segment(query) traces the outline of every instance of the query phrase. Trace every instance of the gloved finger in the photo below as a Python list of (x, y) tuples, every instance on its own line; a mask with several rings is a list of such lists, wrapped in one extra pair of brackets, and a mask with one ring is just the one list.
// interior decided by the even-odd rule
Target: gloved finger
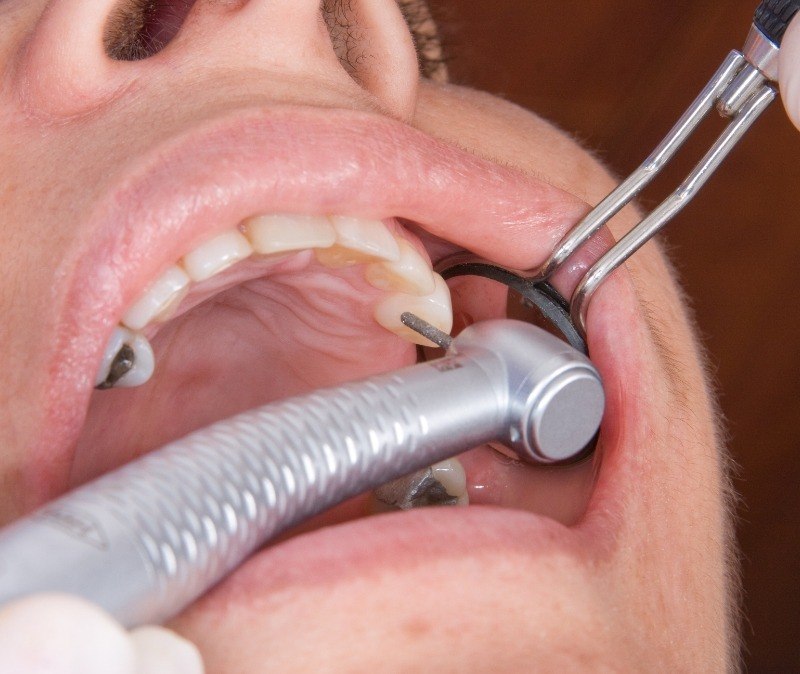
[(193, 644), (174, 633), (162, 627), (146, 626), (132, 631), (130, 636), (134, 646), (136, 658), (136, 674), (203, 674), (204, 668), (199, 652)]
[(61, 595), (37, 595), (0, 608), (0, 674), (128, 674), (135, 674), (135, 655), (133, 643), (124, 629), (98, 607), (77, 598)]
[(779, 54), (779, 81), (782, 98), (787, 111), (794, 124), (800, 129), (800, 13), (791, 22), (784, 36)]

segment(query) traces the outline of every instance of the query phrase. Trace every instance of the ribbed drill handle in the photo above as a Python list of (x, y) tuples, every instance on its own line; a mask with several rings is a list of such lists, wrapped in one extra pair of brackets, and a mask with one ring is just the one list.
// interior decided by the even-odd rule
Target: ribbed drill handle
[(800, 8), (800, 0), (764, 0), (756, 10), (754, 21), (757, 28), (779, 48), (785, 32), (792, 19)]
[(264, 543), (287, 528), (342, 501), (456, 453), (455, 449), (487, 441), (500, 433), (504, 403), (486, 370), (496, 363), (453, 356), (434, 365), (422, 364), (358, 383), (325, 390), (244, 413), (181, 439), (52, 503), (33, 517), (12, 526), (0, 534), (0, 603), (34, 592), (59, 591), (77, 594), (104, 607), (126, 626), (164, 621), (207, 590)]
[(493, 439), (507, 443), (533, 462), (549, 462), (577, 457), (599, 428), (605, 401), (599, 375), (585, 356), (538, 327), (516, 321), (500, 320), (478, 323), (460, 333), (446, 357), (354, 383), (271, 404), (215, 424), (175, 442), (89, 484), (0, 531), (0, 604), (36, 593), (54, 591), (78, 595), (106, 609), (126, 627), (159, 622), (179, 612), (247, 558), (256, 549), (287, 528), (346, 499)]

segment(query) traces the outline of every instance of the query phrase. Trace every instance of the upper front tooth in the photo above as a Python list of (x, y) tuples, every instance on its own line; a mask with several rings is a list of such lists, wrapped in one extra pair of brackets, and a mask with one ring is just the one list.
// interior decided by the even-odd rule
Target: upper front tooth
[(399, 292), (416, 295), (427, 295), (435, 291), (435, 282), (430, 263), (422, 256), (412, 244), (404, 239), (397, 239), (400, 252), (399, 260), (375, 263), (368, 265), (365, 270), (365, 279), (374, 287), (382, 290)]
[(186, 272), (174, 264), (162, 274), (143, 294), (124, 316), (122, 322), (126, 326), (134, 330), (140, 330), (151, 322), (168, 318), (169, 314), (180, 302), (185, 296), (189, 289), (190, 279)]
[(336, 232), (336, 244), (332, 247), (315, 251), (320, 264), (330, 267), (352, 266), (356, 264), (380, 261), (396, 261), (400, 259), (400, 251), (397, 241), (382, 221), (340, 216), (332, 216), (330, 220)]
[(252, 218), (243, 223), (244, 233), (256, 253), (266, 255), (316, 248), (328, 248), (336, 243), (336, 231), (327, 217), (321, 216), (286, 215), (265, 215)]
[(426, 346), (437, 346), (402, 323), (401, 317), (404, 312), (410, 312), (442, 331), (449, 334), (452, 329), (453, 318), (451, 298), (448, 286), (442, 277), (438, 274), (434, 274), (435, 287), (433, 292), (424, 296), (420, 296), (403, 293), (396, 293), (388, 295), (376, 304), (374, 311), (375, 320), (382, 326), (409, 341)]
[(197, 282), (205, 280), (226, 269), (236, 263), (250, 256), (253, 250), (248, 241), (240, 231), (233, 229), (220, 234), (200, 245), (182, 259), (183, 266), (191, 280)]

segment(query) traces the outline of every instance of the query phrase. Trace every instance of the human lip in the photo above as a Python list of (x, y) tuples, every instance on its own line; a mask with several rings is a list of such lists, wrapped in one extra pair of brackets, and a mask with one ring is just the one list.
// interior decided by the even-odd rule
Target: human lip
[(586, 206), (577, 199), (541, 181), (474, 156), (402, 124), (372, 114), (291, 107), (247, 110), (201, 125), (134, 160), (122, 179), (98, 202), (85, 226), (88, 244), (76, 253), (60, 315), (50, 370), (51, 388), (45, 404), (49, 422), (32, 449), (25, 477), (33, 506), (64, 490), (72, 445), (80, 430), (97, 364), (109, 331), (129, 303), (166, 261), (177, 259), (193, 243), (258, 212), (352, 213), (371, 217), (401, 217), (423, 224), (427, 231), (466, 249), (518, 268), (538, 263), (568, 225), (576, 220)]
[(417, 567), (421, 559), (443, 561), (451, 557), (463, 560), (466, 553), (477, 556), (486, 553), (497, 555), (518, 553), (526, 558), (583, 560), (586, 556), (586, 541), (579, 533), (552, 520), (529, 512), (486, 506), (464, 508), (428, 508), (352, 520), (293, 538), (259, 552), (244, 563), (236, 572), (177, 617), (177, 629), (190, 624), (200, 613), (216, 614), (237, 605), (249, 606), (287, 589), (345, 584), (351, 579), (368, 577), (374, 573), (390, 574)]
[[(97, 206), (87, 226), (94, 234), (92, 244), (82, 251), (69, 280), (56, 343), (48, 415), (53, 421), (31, 453), (27, 481), (34, 501), (42, 502), (65, 489), (74, 439), (80, 430), (105, 337), (132, 299), (164, 264), (179, 257), (189, 246), (246, 217), (265, 211), (362, 213), (366, 217), (398, 216), (421, 224), (433, 234), (509, 267), (531, 267), (542, 261), (565, 229), (585, 211), (585, 204), (545, 183), (465, 153), (397, 123), (366, 115), (332, 111), (293, 110), (252, 111), (199, 128), (137, 161), (133, 169)], [(531, 513), (514, 513), (509, 521), (523, 523), (532, 536), (532, 550), (549, 546), (573, 554), (586, 539), (579, 530)], [(487, 526), (510, 511), (479, 508), (474, 512), (411, 514), (407, 536), (426, 538), (444, 517), (456, 527), (486, 521)], [(259, 564), (273, 562), (273, 550), (263, 552), (234, 576), (246, 584), (257, 584)], [(370, 522), (345, 524), (346, 531), (383, 536), (385, 525)], [(333, 549), (318, 545), (322, 531), (291, 544), (292, 555), (307, 546), (322, 552)], [(485, 534), (477, 539), (489, 546), (515, 539), (500, 527), (497, 538)], [(464, 548), (468, 542), (452, 533), (453, 550)], [(608, 374), (602, 348), (596, 363), (604, 375)], [(590, 318), (591, 341), (603, 340)], [(348, 539), (338, 540), (342, 556), (348, 557)], [(613, 399), (608, 407), (611, 418), (621, 413)], [(611, 318), (621, 313), (612, 307)]]
[(199, 127), (136, 160), (124, 177), (96, 206), (86, 224), (92, 243), (81, 250), (67, 283), (51, 368), (52, 387), (47, 402), (49, 423), (30, 453), (26, 477), (31, 508), (65, 490), (76, 438), (82, 426), (97, 366), (108, 332), (137, 294), (164, 264), (176, 259), (194, 243), (259, 212), (353, 213), (373, 218), (400, 217), (420, 224), (430, 233), (509, 267), (528, 268), (543, 260), (565, 229), (574, 223), (587, 208), (580, 200), (518, 171), (483, 160), (398, 123), (359, 113), (288, 108), (248, 111)]

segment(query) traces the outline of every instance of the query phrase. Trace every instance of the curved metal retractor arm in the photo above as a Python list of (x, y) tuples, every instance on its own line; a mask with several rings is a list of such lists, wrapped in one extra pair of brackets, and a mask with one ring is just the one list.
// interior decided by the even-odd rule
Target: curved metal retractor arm
[(765, 0), (757, 9), (753, 24), (742, 52), (732, 51), (700, 94), (665, 138), (643, 164), (565, 236), (545, 263), (530, 273), (534, 281), (545, 281), (580, 247), (639, 194), (674, 156), (704, 118), (715, 108), (732, 121), (680, 187), (627, 234), (588, 271), (576, 288), (570, 300), (572, 321), (580, 334), (585, 337), (588, 308), (595, 291), (615, 270), (652, 238), (694, 197), (745, 133), (776, 97), (777, 92), (772, 83), (777, 80), (777, 57), (784, 33), (789, 23), (800, 8), (799, 0)]

